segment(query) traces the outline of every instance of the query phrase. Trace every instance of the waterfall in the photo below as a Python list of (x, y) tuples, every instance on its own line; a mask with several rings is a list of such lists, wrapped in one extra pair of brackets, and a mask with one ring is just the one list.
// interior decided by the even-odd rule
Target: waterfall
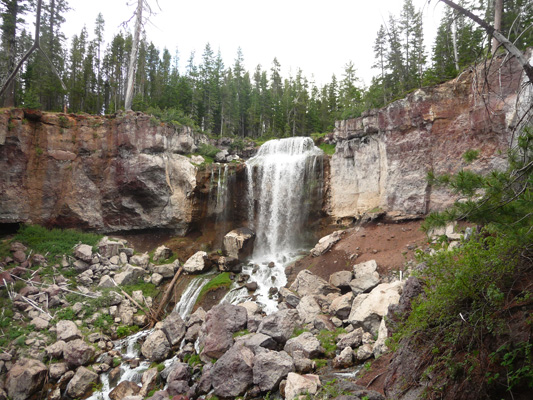
[(174, 311), (178, 312), (181, 318), (183, 319), (190, 314), (199, 295), (202, 289), (210, 280), (213, 276), (213, 274), (194, 277), (185, 290), (182, 294), (179, 302), (175, 305)]
[(249, 221), (252, 228), (257, 233), (253, 258), (282, 262), (284, 257), (305, 245), (307, 237), (307, 225), (310, 209), (321, 206), (322, 194), (322, 168), (323, 152), (315, 146), (311, 138), (306, 137), (272, 140), (267, 142), (261, 146), (256, 156), (246, 162), (248, 182), (249, 210)]
[[(249, 282), (257, 282), (258, 288), (255, 292), (256, 302), (261, 305), (266, 313), (274, 312), (277, 308), (277, 290), (286, 284), (285, 266), (293, 260), (299, 251), (309, 244), (309, 219), (311, 211), (319, 211), (322, 205), (323, 189), (323, 152), (313, 144), (312, 139), (305, 137), (296, 137), (269, 141), (262, 145), (256, 156), (246, 162), (247, 177), (248, 213), (249, 225), (256, 233), (253, 255), (249, 265), (243, 267), (243, 273), (250, 275)], [(250, 299), (245, 289), (231, 291), (224, 300), (235, 304)]]

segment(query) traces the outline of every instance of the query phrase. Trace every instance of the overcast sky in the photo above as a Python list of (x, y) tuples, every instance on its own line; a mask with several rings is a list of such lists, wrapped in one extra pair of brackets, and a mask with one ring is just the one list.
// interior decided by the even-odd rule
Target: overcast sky
[[(196, 60), (198, 64), (207, 42), (216, 53), (220, 49), (226, 66), (232, 66), (239, 46), (243, 51), (245, 68), (252, 72), (259, 63), (269, 71), (275, 56), (280, 63), (284, 77), (300, 68), (308, 79), (314, 78), (319, 86), (330, 81), (332, 73), (341, 78), (346, 62), (353, 61), (359, 77), (368, 85), (376, 71), (370, 68), (374, 60), (372, 47), (379, 27), (392, 14), (399, 16), (403, 0), (271, 0), (267, 1), (249, 0), (157, 0), (147, 0), (157, 13), (146, 27), (147, 39), (160, 49), (167, 47), (173, 56), (178, 48), (181, 68), (185, 66), (192, 50), (196, 52)], [(94, 22), (99, 12), (103, 14), (105, 22), (106, 42), (120, 29), (120, 24), (132, 17), (137, 0), (68, 0), (73, 10), (66, 15), (64, 30), (69, 39), (86, 25), (91, 39), (93, 38)], [(426, 0), (413, 0), (415, 7), (423, 9), (426, 46), (430, 49), (444, 6), (435, 0), (428, 5)], [(133, 19), (128, 27), (133, 30)]]

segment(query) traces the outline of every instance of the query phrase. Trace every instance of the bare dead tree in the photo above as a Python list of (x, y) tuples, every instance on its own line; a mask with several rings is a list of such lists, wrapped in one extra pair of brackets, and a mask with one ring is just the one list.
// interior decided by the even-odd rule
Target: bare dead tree
[(502, 34), (492, 26), (468, 10), (467, 10), (454, 2), (450, 0), (439, 0), (460, 13), (474, 21), (486, 31), (489, 35), (493, 37), (513, 56), (518, 60), (530, 82), (533, 84), (533, 66), (528, 61), (520, 50), (509, 40)]
[[(501, 31), (502, 20), (503, 10), (503, 0), (495, 0), (494, 3), (494, 29), (499, 32)], [(492, 42), (492, 54), (495, 54), (500, 44), (499, 40), (494, 36)]]
[(145, 8), (148, 13), (148, 18), (154, 14), (150, 6), (146, 0), (138, 0), (136, 11), (134, 12), (135, 20), (134, 35), (132, 45), (132, 49), (128, 66), (128, 76), (125, 100), (125, 110), (131, 110), (132, 106), (134, 90), (136, 69), (137, 65), (137, 58), (141, 31), (145, 21), (143, 21), (143, 12)]
[(0, 90), (0, 96), (2, 96), (7, 88), (11, 82), (15, 77), (23, 64), (35, 50), (39, 50), (50, 65), (52, 70), (59, 80), (63, 88), (66, 92), (67, 89), (55, 67), (47, 55), (42, 49), (40, 45), (40, 30), (41, 8), (42, 0), (38, 0), (37, 3), (35, 30), (34, 42), (30, 49), (23, 56), (2, 86)]

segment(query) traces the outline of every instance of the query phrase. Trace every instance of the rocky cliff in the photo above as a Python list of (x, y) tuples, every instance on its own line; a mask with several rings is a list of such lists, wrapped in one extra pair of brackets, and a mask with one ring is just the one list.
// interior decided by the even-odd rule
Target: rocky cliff
[(205, 136), (195, 134), (187, 127), (175, 127), (160, 123), (146, 115), (131, 112), (109, 117), (44, 113), (31, 114), (16, 109), (0, 111), (0, 223), (13, 223), (24, 222), (107, 231), (114, 231), (153, 228), (168, 228), (184, 234), (195, 222), (199, 222), (206, 214), (209, 171), (199, 168), (183, 155), (193, 153), (199, 144), (208, 140)]
[[(398, 217), (410, 217), (423, 215), (450, 205), (454, 198), (448, 192), (431, 186), (426, 180), (427, 172), (432, 171), (438, 174), (458, 172), (462, 167), (483, 173), (504, 167), (506, 151), (512, 139), (513, 127), (516, 123), (517, 98), (522, 72), (520, 66), (513, 60), (495, 58), (487, 70), (482, 68), (465, 71), (456, 79), (438, 86), (420, 89), (382, 109), (369, 111), (359, 118), (337, 122), (332, 139), (338, 143), (331, 161), (329, 212), (337, 222), (350, 222), (365, 212), (379, 209)], [(479, 150), (479, 159), (468, 166), (461, 157), (469, 149)]]

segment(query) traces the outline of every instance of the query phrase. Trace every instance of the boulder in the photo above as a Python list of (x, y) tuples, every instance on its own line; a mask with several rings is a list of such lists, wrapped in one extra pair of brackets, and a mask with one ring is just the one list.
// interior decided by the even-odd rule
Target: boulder
[(35, 329), (39, 330), (43, 330), (48, 329), (49, 325), (49, 322), (46, 320), (40, 317), (36, 317), (31, 320), (30, 324), (34, 325)]
[(92, 252), (92, 246), (90, 246), (86, 244), (80, 244), (74, 248), (74, 257), (81, 260), (89, 263), (91, 262), (93, 257)]
[(201, 164), (205, 162), (205, 158), (199, 155), (192, 155), (191, 158), (191, 162), (195, 164)]
[(203, 251), (199, 251), (194, 254), (187, 260), (183, 266), (184, 271), (190, 273), (199, 273), (203, 272), (208, 269), (207, 253)]
[(182, 340), (185, 335), (186, 331), (186, 325), (179, 313), (174, 311), (165, 318), (162, 325), (161, 329), (166, 335), (167, 339), (171, 346), (175, 346), (179, 344)]
[(149, 264), (150, 260), (149, 254), (145, 253), (141, 255), (133, 255), (130, 259), (130, 263), (134, 265), (138, 266), (142, 268), (147, 268)]
[(332, 285), (341, 289), (346, 289), (350, 287), (350, 282), (353, 278), (353, 272), (351, 271), (339, 271), (330, 275), (329, 283)]
[(293, 372), (295, 370), (292, 358), (285, 351), (279, 352), (266, 350), (256, 355), (253, 362), (253, 383), (258, 386), (261, 391), (264, 392), (276, 390), (281, 380), (285, 378), (289, 372)]
[(109, 275), (103, 275), (100, 280), (98, 284), (98, 287), (105, 288), (110, 288), (115, 287), (115, 283), (114, 285), (113, 280)]
[(311, 256), (317, 257), (327, 252), (335, 244), (340, 240), (345, 232), (341, 230), (334, 232), (331, 234), (321, 238), (315, 246), (311, 251)]
[(188, 364), (179, 362), (175, 362), (171, 367), (166, 379), (168, 383), (172, 382), (173, 381), (188, 381), (190, 378), (190, 374)]
[(145, 271), (144, 269), (139, 267), (135, 267), (129, 264), (127, 264), (123, 272), (116, 274), (114, 278), (115, 282), (119, 285), (128, 285), (137, 283), (140, 278), (144, 275)]
[(42, 388), (48, 371), (45, 365), (41, 362), (37, 360), (22, 358), (14, 365), (12, 367), (7, 374), (5, 382), (5, 389), (8, 395), (11, 400), (26, 400), (33, 394)]
[(147, 394), (154, 389), (157, 383), (157, 380), (159, 373), (157, 368), (151, 368), (143, 373), (141, 380), (142, 386), (138, 394), (141, 398), (141, 399), (145, 398)]
[(153, 260), (154, 262), (166, 260), (172, 256), (172, 250), (164, 245), (163, 245), (158, 247), (155, 251), (153, 256)]
[(164, 360), (168, 355), (170, 351), (170, 344), (165, 333), (161, 330), (154, 330), (146, 339), (141, 348), (141, 352), (144, 357), (149, 360), (156, 362)]
[(226, 159), (229, 154), (228, 150), (225, 150), (225, 149), (215, 154), (215, 161), (218, 162), (224, 162), (228, 161)]
[(313, 371), (316, 367), (316, 363), (307, 357), (305, 357), (303, 353), (300, 351), (294, 351), (292, 355), (293, 360), (296, 372), (301, 373), (305, 373)]
[(64, 340), (58, 340), (58, 341), (46, 347), (45, 350), (46, 353), (49, 358), (53, 358), (58, 359), (62, 358), (64, 349), (66, 344)]
[(342, 351), (344, 349), (348, 347), (352, 348), (352, 349), (356, 348), (361, 345), (364, 332), (362, 328), (357, 328), (351, 332), (344, 334), (340, 334), (337, 338), (337, 349)]
[(302, 324), (297, 310), (288, 309), (284, 310), (278, 311), (269, 315), (264, 318), (258, 328), (257, 332), (262, 333), (271, 337), (283, 346), (291, 336), (296, 328)]
[(346, 319), (350, 314), (352, 306), (353, 298), (353, 293), (350, 292), (342, 296), (335, 298), (332, 302), (329, 308), (331, 314), (337, 317), (342, 320)]
[(80, 366), (85, 365), (89, 363), (93, 357), (95, 353), (95, 349), (87, 344), (81, 339), (76, 339), (65, 344), (63, 355), (65, 360), (71, 369)]
[[(190, 389), (190, 388), (187, 381), (181, 380), (177, 380), (179, 381), (173, 381), (169, 383), (167, 389), (169, 396), (170, 396), (175, 400), (185, 400), (189, 398), (185, 395), (187, 395)], [(183, 397), (179, 395), (184, 395)]]
[(321, 295), (326, 296), (331, 293), (340, 293), (340, 289), (333, 286), (323, 279), (315, 275), (308, 270), (301, 270), (298, 274), (295, 280), (291, 286), (290, 285), (290, 290), (297, 293), (301, 296), (312, 295), (312, 296)]
[(296, 308), (303, 324), (306, 324), (311, 322), (315, 319), (317, 315), (321, 314), (321, 309), (319, 305), (313, 296), (307, 295), (302, 297), (299, 303)]
[(282, 300), (290, 306), (290, 307), (295, 308), (297, 307), (300, 301), (300, 297), (290, 290), (285, 287), (283, 287), (279, 289), (279, 293), (281, 297)]
[(58, 362), (60, 363), (54, 363), (50, 364), (49, 371), (49, 377), (54, 380), (57, 380), (61, 378), (68, 370), (68, 366), (67, 364), (63, 362)]
[(305, 375), (300, 375), (292, 372), (288, 374), (286, 383), (285, 388), (285, 400), (293, 400), (299, 396), (308, 394), (312, 396), (317, 393), (318, 389), (320, 386), (320, 380), (318, 376), (309, 374)]
[(163, 280), (164, 278), (163, 276), (158, 273), (153, 273), (151, 277), (151, 284), (152, 282), (155, 286), (159, 286)]
[(98, 251), (101, 256), (108, 258), (115, 256), (118, 256), (119, 252), (119, 251), (123, 246), (123, 244), (119, 242), (115, 241), (111, 241), (108, 237), (103, 237), (98, 244)]
[(371, 290), (379, 284), (380, 279), (379, 275), (377, 271), (377, 264), (375, 260), (369, 260), (369, 261), (355, 265), (353, 266), (354, 272), (354, 279), (350, 283), (350, 287), (354, 295), (367, 292)]
[(291, 355), (295, 353), (296, 351), (300, 351), (306, 358), (317, 358), (322, 355), (324, 351), (320, 344), (318, 340), (311, 332), (305, 332), (294, 338), (289, 339), (284, 347), (284, 349), (287, 353)]
[(345, 347), (341, 352), (341, 353), (334, 358), (333, 363), (333, 367), (339, 369), (347, 368), (352, 366), (353, 364), (353, 360), (354, 356), (353, 349), (350, 347)]
[(66, 392), (72, 399), (81, 398), (91, 390), (93, 386), (93, 384), (97, 382), (98, 378), (98, 374), (97, 374), (82, 366), (77, 369), (75, 374), (67, 385)]
[(136, 383), (129, 381), (123, 381), (117, 385), (109, 394), (109, 398), (112, 400), (121, 400), (128, 396), (134, 396), (139, 393), (141, 389)]
[(356, 357), (358, 361), (364, 361), (372, 357), (373, 353), (373, 347), (372, 345), (367, 343), (368, 344), (364, 344), (357, 349), (356, 353)]
[(202, 328), (202, 341), (204, 346), (201, 355), (210, 358), (220, 358), (233, 344), (233, 333), (240, 331), (246, 328), (247, 320), (247, 312), (244, 307), (223, 303), (212, 308), (206, 315), (206, 321)]
[(381, 355), (388, 351), (388, 347), (386, 345), (386, 341), (388, 337), (388, 330), (386, 325), (385, 318), (383, 318), (380, 324), (378, 331), (378, 337), (376, 341), (373, 346), (373, 354), (376, 359)]
[(258, 354), (264, 349), (269, 349), (273, 350), (278, 346), (274, 339), (267, 335), (259, 333), (253, 333), (243, 336), (235, 338), (236, 343), (241, 343), (245, 346), (249, 348), (254, 354)]
[(211, 370), (211, 376), (214, 394), (221, 397), (234, 397), (244, 395), (253, 382), (253, 365), (254, 355), (252, 351), (246, 347), (241, 345), (235, 345), (218, 359)]
[(161, 265), (155, 265), (151, 267), (151, 271), (160, 275), (164, 278), (171, 278), (175, 275), (174, 268), (174, 264), (165, 264)]
[(254, 232), (247, 228), (243, 227), (231, 231), (224, 236), (223, 243), (223, 251), (225, 256), (243, 260), (251, 256), (256, 235)]
[[(359, 295), (354, 300), (351, 313), (348, 320), (355, 328), (360, 327), (376, 336), (378, 332), (379, 326), (383, 317), (387, 313), (389, 305), (398, 303), (400, 296), (400, 292), (404, 283), (400, 281), (394, 281), (396, 282), (380, 284), (367, 295)], [(357, 300), (361, 296), (365, 297), (361, 300)]]

